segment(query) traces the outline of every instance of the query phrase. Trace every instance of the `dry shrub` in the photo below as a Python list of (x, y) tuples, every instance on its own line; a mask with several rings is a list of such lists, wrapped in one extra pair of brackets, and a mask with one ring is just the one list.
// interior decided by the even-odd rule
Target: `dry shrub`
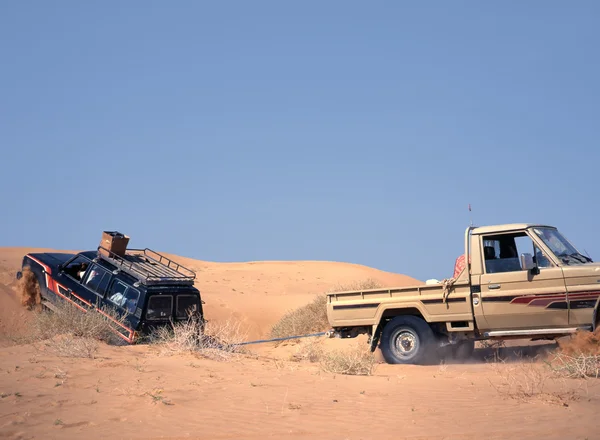
[(500, 380), (499, 384), (495, 384), (490, 380), (491, 385), (502, 395), (509, 398), (521, 401), (525, 401), (536, 399), (550, 403), (561, 404), (567, 406), (567, 402), (578, 399), (576, 393), (563, 383), (558, 391), (556, 379), (552, 378), (550, 373), (544, 366), (530, 362), (524, 362), (516, 364), (494, 364), (493, 367)]
[[(307, 334), (317, 332), (326, 331), (329, 327), (327, 316), (326, 304), (327, 299), (326, 295), (322, 294), (314, 298), (313, 301), (299, 308), (288, 312), (272, 327), (271, 334), (271, 338), (279, 338)], [(375, 289), (381, 287), (380, 283), (373, 279), (369, 279), (344, 285), (338, 285), (329, 292)]]
[(79, 358), (94, 358), (99, 348), (99, 344), (98, 340), (87, 337), (76, 337), (70, 334), (65, 335), (53, 338), (45, 342), (46, 347), (50, 349), (52, 353), (60, 357)]
[(323, 355), (324, 350), (323, 347), (323, 340), (319, 338), (308, 338), (301, 341), (298, 345), (295, 353), (291, 355), (290, 360), (299, 362), (302, 361), (307, 361), (312, 363), (319, 362)]
[(321, 356), (320, 361), (320, 366), (323, 371), (331, 373), (350, 375), (371, 375), (375, 365), (375, 359), (374, 354), (370, 352), (368, 346), (357, 343), (354, 347), (348, 350), (338, 350), (324, 351)]
[(324, 345), (325, 338), (310, 338), (299, 343), (295, 353), (290, 356), (290, 360), (298, 362), (303, 362), (318, 363), (322, 371), (338, 374), (353, 375), (371, 375), (376, 363), (374, 354), (370, 352), (368, 345), (361, 344), (357, 343), (352, 347), (348, 349), (327, 349)]
[(573, 335), (562, 340), (558, 340), (559, 349), (561, 353), (571, 356), (584, 355), (600, 355), (600, 327), (595, 332), (585, 331), (578, 331)]
[(600, 378), (600, 329), (596, 329), (596, 332), (580, 331), (566, 339), (558, 341), (559, 348), (548, 363), (551, 369), (560, 376), (572, 378)]
[[(66, 301), (61, 301), (53, 305), (52, 310), (44, 309), (31, 314), (28, 320), (26, 332), (21, 331), (18, 336), (18, 343), (36, 343), (43, 342), (43, 346), (52, 353), (59, 356), (72, 357), (88, 357), (93, 358), (99, 347), (99, 342), (113, 343), (121, 341), (112, 329), (115, 324), (106, 316), (93, 310), (84, 312)], [(110, 308), (102, 308), (101, 310), (117, 322), (123, 323), (126, 316), (119, 316), (115, 310)]]
[(272, 328), (270, 337), (279, 338), (307, 334), (315, 332), (325, 331), (329, 326), (326, 311), (326, 295), (319, 295), (313, 299), (313, 301), (306, 305), (285, 314)]
[(560, 376), (571, 378), (600, 378), (600, 355), (592, 355), (580, 354), (575, 356), (567, 355), (557, 352), (549, 363), (551, 369)]
[(215, 360), (229, 360), (243, 352), (241, 344), (246, 338), (247, 332), (243, 330), (240, 322), (232, 320), (214, 322), (210, 321), (206, 322), (203, 332), (199, 333), (199, 325), (197, 321), (191, 318), (183, 322), (170, 323), (170, 326), (160, 327), (153, 330), (149, 337), (149, 342), (158, 348), (161, 355), (174, 355), (188, 353)]
[(36, 276), (29, 268), (25, 267), (22, 271), (22, 276), (17, 285), (17, 291), (19, 295), (22, 306), (30, 310), (34, 309), (41, 310), (41, 293), (38, 280)]

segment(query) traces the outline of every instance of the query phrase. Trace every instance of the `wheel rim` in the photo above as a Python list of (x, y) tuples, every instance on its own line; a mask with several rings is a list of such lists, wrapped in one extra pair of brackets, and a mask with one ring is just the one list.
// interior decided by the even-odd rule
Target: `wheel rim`
[(400, 357), (404, 359), (409, 359), (415, 356), (419, 349), (420, 344), (419, 339), (415, 331), (411, 329), (407, 328), (403, 328), (398, 330), (393, 336), (392, 341), (393, 348), (396, 354)]

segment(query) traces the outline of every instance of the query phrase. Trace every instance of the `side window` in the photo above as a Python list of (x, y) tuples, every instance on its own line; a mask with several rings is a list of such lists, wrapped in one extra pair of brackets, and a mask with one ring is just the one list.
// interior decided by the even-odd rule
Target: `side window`
[(82, 256), (78, 256), (62, 269), (67, 275), (73, 278), (79, 282), (81, 281), (84, 275), (87, 270), (90, 263), (90, 260)]
[(119, 280), (115, 280), (111, 287), (107, 296), (108, 300), (119, 307), (126, 309), (130, 313), (134, 313), (139, 299), (139, 291)]
[(85, 278), (84, 285), (99, 295), (103, 297), (105, 293), (111, 278), (111, 273), (97, 264), (93, 264), (91, 270), (86, 274)]
[(534, 244), (530, 237), (523, 232), (514, 234), (502, 234), (483, 237), (483, 251), (486, 273), (494, 273), (518, 271), (522, 270), (519, 256), (524, 253), (534, 254)]

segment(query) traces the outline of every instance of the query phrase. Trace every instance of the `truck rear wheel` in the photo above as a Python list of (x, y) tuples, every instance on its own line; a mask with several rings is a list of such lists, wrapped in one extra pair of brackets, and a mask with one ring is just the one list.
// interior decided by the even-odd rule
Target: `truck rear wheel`
[(394, 364), (419, 364), (426, 363), (433, 359), (435, 347), (435, 335), (429, 326), (423, 319), (413, 316), (408, 315), (395, 317), (387, 323), (382, 332), (380, 346), (383, 356), (387, 363)]

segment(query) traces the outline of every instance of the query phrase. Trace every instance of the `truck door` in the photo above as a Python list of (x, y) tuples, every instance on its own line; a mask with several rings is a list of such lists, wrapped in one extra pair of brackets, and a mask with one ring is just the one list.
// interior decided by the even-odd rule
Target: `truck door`
[(55, 274), (53, 274), (55, 291), (59, 296), (81, 307), (88, 308), (92, 305), (93, 295), (90, 295), (82, 286), (82, 280), (88, 272), (92, 261), (83, 255), (78, 255), (65, 264), (62, 269)]
[(480, 278), (479, 293), (480, 305), (474, 296), (474, 308), (479, 328), (486, 330), (494, 330), (534, 328), (559, 328), (568, 326), (567, 292), (562, 269), (556, 266), (548, 259), (538, 262), (538, 273), (522, 269), (519, 256), (525, 252), (539, 257), (542, 253), (530, 236), (525, 232), (516, 232), (482, 236), (479, 242), (483, 259), (483, 272)]

